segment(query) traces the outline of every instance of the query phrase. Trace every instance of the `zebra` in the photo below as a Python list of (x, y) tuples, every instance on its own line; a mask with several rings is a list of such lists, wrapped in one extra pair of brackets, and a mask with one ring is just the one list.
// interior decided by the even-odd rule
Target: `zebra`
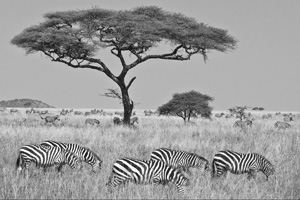
[(19, 111), (20, 110), (14, 109), (10, 109), (10, 113), (18, 113)]
[(289, 122), (294, 121), (293, 116), (287, 115), (289, 116), (285, 116), (284, 118), (284, 122)]
[(138, 117), (134, 117), (130, 119), (130, 125), (134, 125), (134, 123), (137, 123), (138, 125)]
[(246, 128), (247, 126), (251, 127), (252, 125), (252, 121), (248, 119), (244, 121), (239, 120), (234, 123), (233, 126), (234, 127)]
[(48, 110), (44, 110), (46, 111), (40, 111), (40, 114), (43, 115), (48, 114)]
[(121, 125), (122, 124), (122, 120), (118, 117), (114, 117), (113, 120), (114, 125)]
[(220, 118), (224, 115), (226, 114), (222, 113), (218, 113), (214, 115), (216, 116), (214, 117)]
[(56, 120), (60, 121), (59, 116), (60, 115), (57, 115), (53, 116), (47, 116), (43, 118), (44, 117), (40, 116), (42, 120), (43, 119), (44, 119), (46, 124), (49, 123), (50, 123), (54, 124)]
[(32, 110), (26, 110), (26, 114), (31, 114), (33, 112), (33, 108), (30, 109)]
[(77, 115), (81, 115), (83, 113), (80, 111), (75, 111), (74, 114)]
[(216, 154), (215, 155), (212, 162), (212, 178), (222, 177), (220, 176), (224, 175), (226, 178), (227, 171), (229, 171), (234, 174), (239, 174), (248, 173), (248, 180), (250, 180), (252, 176), (255, 180), (257, 172), (261, 171), (266, 176), (267, 182), (269, 176), (274, 174), (275, 173), (275, 169), (273, 165), (264, 157), (263, 156), (256, 153), (246, 153), (246, 154), (234, 152), (233, 151), (225, 150), (226, 151), (221, 151)]
[(278, 130), (282, 129), (286, 129), (291, 127), (291, 125), (289, 123), (285, 122), (277, 121), (274, 125), (274, 127), (278, 129)]
[(177, 169), (182, 170), (187, 173), (190, 174), (189, 168), (193, 168), (204, 169), (204, 171), (209, 171), (209, 161), (204, 158), (196, 154), (178, 150), (173, 150), (165, 148), (159, 148), (161, 149), (157, 149), (151, 153), (150, 160), (156, 160), (160, 161)]
[(152, 160), (148, 161), (140, 160), (129, 158), (124, 158), (116, 161), (113, 166), (112, 172), (109, 178), (109, 182), (106, 184), (110, 187), (115, 187), (119, 185), (128, 181), (128, 180), (133, 182), (136, 184), (152, 184), (156, 185), (160, 184), (164, 182), (171, 182), (175, 184), (180, 194), (184, 193), (184, 189), (183, 186), (188, 186), (188, 179), (178, 170), (157, 160)]
[(69, 143), (65, 143), (54, 141), (49, 140), (41, 143), (40, 145), (44, 146), (45, 148), (50, 147), (58, 147), (66, 151), (68, 151), (72, 153), (76, 156), (82, 161), (83, 161), (91, 165), (92, 167), (92, 171), (95, 173), (99, 167), (99, 171), (101, 168), (102, 160), (92, 151), (88, 148), (79, 146), (80, 145)]
[(100, 125), (100, 121), (96, 119), (87, 118), (85, 121), (85, 124), (88, 124), (95, 125), (93, 124)]
[(16, 163), (16, 169), (21, 172), (24, 168), (26, 173), (27, 169), (28, 171), (29, 166), (32, 162), (36, 164), (37, 167), (43, 167), (45, 171), (45, 169), (54, 165), (56, 166), (59, 174), (64, 164), (68, 164), (72, 169), (76, 168), (81, 169), (82, 166), (80, 162), (76, 156), (72, 153), (68, 151), (62, 149), (58, 147), (49, 147), (51, 146), (46, 147), (41, 145), (31, 144), (33, 145), (25, 145), (20, 148), (18, 157)]

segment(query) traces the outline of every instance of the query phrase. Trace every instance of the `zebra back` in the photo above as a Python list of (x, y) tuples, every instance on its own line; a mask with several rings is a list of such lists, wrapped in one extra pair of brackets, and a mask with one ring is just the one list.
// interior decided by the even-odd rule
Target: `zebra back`
[(157, 160), (163, 162), (168, 165), (170, 165), (176, 168), (189, 169), (187, 168), (193, 167), (198, 168), (202, 168), (207, 171), (209, 170), (209, 161), (204, 158), (196, 154), (183, 151), (167, 149), (168, 148), (159, 148), (161, 149), (157, 149), (151, 153), (151, 157), (150, 160)]
[(114, 163), (111, 176), (109, 182), (106, 184), (110, 187), (114, 187), (129, 180), (137, 184), (149, 184), (154, 183), (155, 185), (159, 184), (163, 182), (173, 182), (176, 186), (180, 194), (184, 192), (183, 186), (188, 185), (188, 179), (184, 177), (182, 173), (174, 168), (159, 161), (154, 160), (146, 161), (129, 158), (124, 158), (118, 160)]

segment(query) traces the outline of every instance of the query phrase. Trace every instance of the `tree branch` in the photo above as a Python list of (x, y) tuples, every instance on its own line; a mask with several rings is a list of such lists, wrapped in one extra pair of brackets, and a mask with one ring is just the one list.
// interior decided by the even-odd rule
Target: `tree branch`
[(131, 85), (136, 78), (137, 77), (133, 77), (130, 81), (126, 88), (127, 88), (127, 91)]

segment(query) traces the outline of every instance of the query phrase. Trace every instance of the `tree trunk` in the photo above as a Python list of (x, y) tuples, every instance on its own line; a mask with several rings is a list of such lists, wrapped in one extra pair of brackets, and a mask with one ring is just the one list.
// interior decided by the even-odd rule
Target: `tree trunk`
[(133, 106), (134, 106), (132, 101), (130, 100), (128, 90), (125, 85), (125, 83), (119, 85), (121, 90), (122, 96), (122, 100), (124, 109), (123, 124), (126, 125), (130, 125), (130, 119), (132, 114)]

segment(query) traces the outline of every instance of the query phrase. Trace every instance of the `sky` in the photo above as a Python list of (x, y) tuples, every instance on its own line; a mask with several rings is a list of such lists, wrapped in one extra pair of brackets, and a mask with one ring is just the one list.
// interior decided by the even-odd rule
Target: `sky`
[[(201, 55), (195, 55), (188, 61), (176, 61), (158, 60), (146, 62), (129, 71), (126, 79), (127, 83), (133, 77), (137, 77), (129, 90), (130, 98), (138, 104), (137, 109), (156, 109), (170, 100), (173, 94), (194, 90), (215, 98), (211, 105), (214, 110), (226, 110), (235, 106), (243, 106), (262, 107), (269, 111), (300, 111), (300, 49), (300, 20), (300, 1), (296, 0), (192, 0), (186, 1), (178, 0), (60, 0), (0, 0), (0, 25), (1, 29), (0, 46), (1, 59), (0, 66), (0, 100), (9, 100), (25, 98), (39, 100), (58, 108), (80, 108), (123, 109), (118, 100), (103, 96), (107, 89), (118, 88), (116, 84), (102, 73), (91, 69), (74, 69), (59, 63), (54, 63), (44, 55), (40, 53), (26, 55), (24, 50), (10, 44), (11, 39), (26, 28), (44, 22), (43, 15), (49, 12), (90, 9), (94, 7), (117, 10), (129, 10), (136, 7), (154, 5), (159, 7), (166, 11), (180, 13), (214, 27), (228, 30), (229, 34), (238, 40), (237, 48), (231, 52), (223, 53), (212, 51), (208, 56), (208, 60), (205, 64)], [(112, 66), (117, 73), (122, 68), (119, 62), (115, 57), (107, 55), (101, 58), (108, 66)]]

